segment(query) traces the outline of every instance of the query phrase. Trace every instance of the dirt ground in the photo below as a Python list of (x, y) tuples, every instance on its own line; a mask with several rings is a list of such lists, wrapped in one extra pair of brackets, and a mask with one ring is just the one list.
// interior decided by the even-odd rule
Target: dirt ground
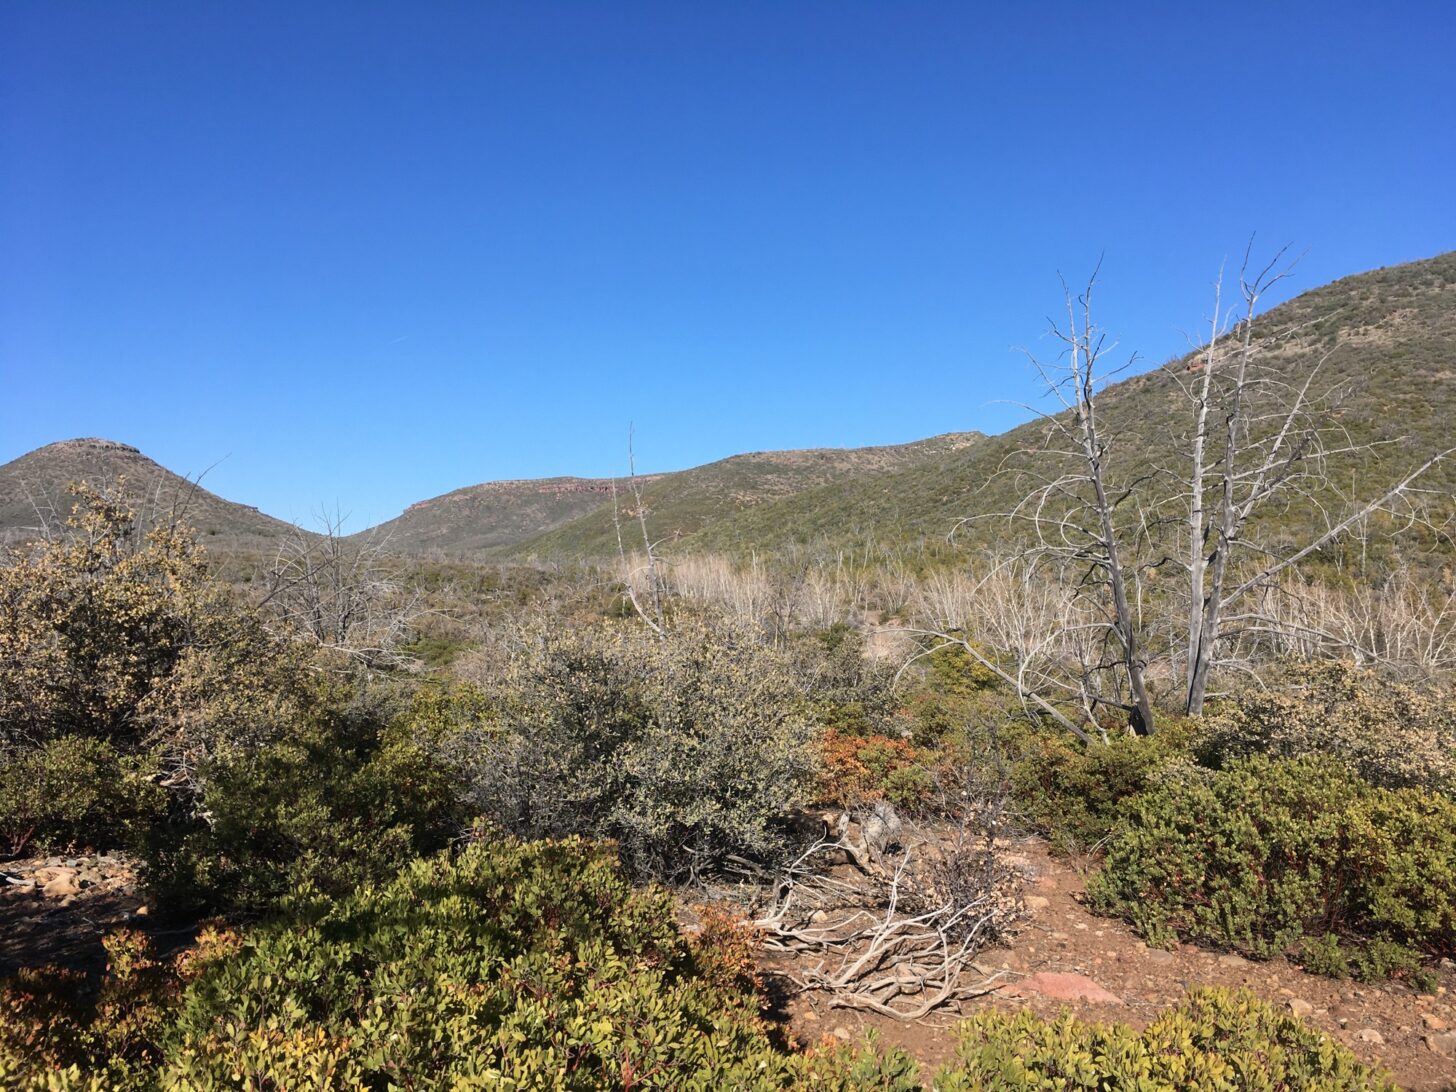
[[(814, 1042), (828, 1035), (857, 1038), (861, 1029), (874, 1028), (883, 1042), (900, 1046), (932, 1066), (953, 1054), (955, 1021), (981, 1007), (1028, 1008), (1050, 1017), (1068, 1009), (1087, 1019), (1144, 1026), (1161, 1010), (1179, 1001), (1186, 988), (1207, 985), (1246, 987), (1263, 999), (1303, 1015), (1308, 1022), (1350, 1047), (1364, 1061), (1382, 1063), (1402, 1086), (1421, 1092), (1447, 1092), (1456, 1074), (1456, 968), (1442, 967), (1434, 994), (1418, 994), (1397, 982), (1375, 986), (1311, 975), (1282, 959), (1261, 964), (1184, 945), (1172, 953), (1149, 948), (1122, 922), (1093, 915), (1082, 906), (1083, 877), (1072, 862), (1051, 857), (1040, 840), (1028, 839), (1016, 846), (1017, 863), (1027, 877), (1026, 898), (1029, 915), (1009, 944), (982, 952), (977, 963), (989, 973), (1001, 972), (1005, 985), (988, 995), (913, 1025), (887, 1017), (828, 1007), (822, 995), (800, 994), (785, 1003), (791, 1029), (800, 1042)], [(1107, 996), (1098, 1001), (1047, 996), (1079, 991), (1089, 992), (1098, 986)], [(770, 978), (793, 968), (786, 957), (777, 957), (764, 967)]]

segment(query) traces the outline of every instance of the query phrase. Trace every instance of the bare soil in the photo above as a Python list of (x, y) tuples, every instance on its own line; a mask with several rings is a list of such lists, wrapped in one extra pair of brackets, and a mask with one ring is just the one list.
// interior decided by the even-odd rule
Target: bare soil
[[(800, 1042), (812, 1043), (826, 1036), (857, 1038), (863, 1029), (874, 1029), (884, 1043), (898, 1045), (931, 1067), (953, 1055), (955, 1022), (982, 1007), (1029, 1009), (1047, 1017), (1069, 1010), (1080, 1018), (1142, 1027), (1194, 986), (1244, 987), (1277, 1006), (1304, 1014), (1306, 1021), (1351, 1048), (1364, 1061), (1384, 1065), (1402, 1086), (1420, 1092), (1445, 1092), (1456, 1079), (1456, 1063), (1447, 1031), (1456, 1028), (1456, 968), (1442, 967), (1435, 992), (1421, 995), (1399, 982), (1370, 985), (1312, 975), (1285, 960), (1255, 962), (1186, 945), (1171, 952), (1148, 948), (1122, 921), (1092, 915), (1083, 904), (1084, 877), (1073, 861), (1051, 857), (1044, 842), (1030, 838), (1016, 845), (1017, 864), (1026, 875), (1028, 916), (1013, 939), (981, 954), (977, 964), (989, 974), (1001, 974), (1004, 985), (985, 996), (917, 1023), (828, 1006), (822, 994), (797, 994), (783, 1003), (790, 1030)], [(1112, 1001), (1062, 1000), (1037, 991), (1038, 982), (1055, 994), (1062, 974), (1082, 976), (1114, 997)], [(765, 962), (765, 976), (784, 993), (794, 958), (776, 955)]]

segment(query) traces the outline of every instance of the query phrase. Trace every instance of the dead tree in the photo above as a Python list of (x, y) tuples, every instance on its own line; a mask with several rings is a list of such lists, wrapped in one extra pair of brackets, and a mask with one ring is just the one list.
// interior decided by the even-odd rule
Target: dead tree
[(385, 556), (383, 543), (371, 537), (360, 542), (343, 535), (341, 515), (322, 513), (317, 534), (297, 527), (285, 538), (264, 575), (264, 591), (260, 603), (295, 637), (369, 667), (397, 667), (410, 663), (400, 648), (416, 625), (428, 612), (421, 590), (404, 585)]
[[(1284, 351), (1297, 345), (1305, 330), (1301, 326), (1256, 339), (1255, 318), (1259, 299), (1291, 273), (1284, 247), (1263, 268), (1253, 269), (1247, 250), (1239, 277), (1240, 311), (1231, 331), (1222, 309), (1222, 276), (1217, 283), (1209, 338), (1201, 354), (1199, 371), (1192, 383), (1172, 372), (1193, 405), (1186, 476), (1181, 477), (1180, 503), (1186, 505), (1185, 565), (1189, 584), (1184, 709), (1191, 716), (1203, 711), (1225, 623), (1262, 621), (1258, 612), (1235, 614), (1255, 590), (1276, 587), (1282, 575), (1381, 511), (1414, 518), (1409, 502), (1419, 479), (1455, 449), (1433, 453), (1394, 481), (1375, 486), (1362, 498), (1338, 498), (1329, 471), (1329, 461), (1374, 453), (1377, 443), (1354, 441), (1336, 421), (1348, 385), (1324, 380), (1326, 367), (1336, 349), (1322, 352), (1301, 380), (1286, 374)], [(1325, 527), (1281, 548), (1254, 531), (1260, 518), (1301, 503), (1325, 514)]]
[[(1221, 277), (1209, 334), (1194, 363), (1164, 368), (1192, 406), (1191, 430), (1175, 439), (1171, 465), (1146, 460), (1160, 446), (1128, 419), (1107, 423), (1104, 362), (1112, 348), (1092, 314), (1097, 272), (1076, 296), (1064, 287), (1066, 322), (1050, 324), (1063, 353), (1051, 363), (1030, 357), (1061, 410), (1042, 415), (1043, 440), (1026, 465), (1006, 469), (1021, 476), (1022, 498), (1006, 516), (1032, 530), (1026, 559), (1066, 583), (1083, 603), (1082, 624), (1103, 637), (1102, 648), (1063, 668), (1080, 670), (1084, 703), (1125, 707), (1133, 732), (1152, 733), (1156, 728), (1146, 675), (1153, 656), (1143, 615), (1151, 573), (1183, 570), (1183, 592), (1158, 591), (1160, 608), (1172, 600), (1187, 616), (1164, 652), (1182, 671), (1180, 706), (1191, 716), (1202, 712), (1228, 627), (1269, 625), (1254, 593), (1276, 587), (1291, 570), (1381, 512), (1414, 522), (1419, 479), (1456, 449), (1435, 452), (1378, 484), (1345, 493), (1336, 487), (1331, 467), (1372, 455), (1382, 443), (1356, 441), (1337, 422), (1349, 384), (1325, 379), (1333, 350), (1319, 351), (1311, 367), (1296, 371), (1291, 361), (1310, 351), (1308, 325), (1266, 333), (1255, 329), (1260, 300), (1290, 272), (1281, 249), (1267, 265), (1255, 269), (1247, 252), (1239, 279), (1240, 303), (1236, 321), (1223, 311)], [(1282, 542), (1269, 532), (1277, 520), (1284, 532), (1294, 528), (1289, 511), (1314, 511), (1322, 524)], [(1087, 682), (1089, 674), (1112, 677), (1111, 692)], [(1037, 694), (1039, 704), (1066, 699), (1050, 693), (1060, 681)], [(1084, 719), (1098, 724), (1094, 710), (1084, 708)]]
[(1035, 541), (1028, 554), (1041, 567), (1050, 566), (1060, 579), (1072, 581), (1081, 596), (1089, 596), (1107, 608), (1092, 613), (1087, 623), (1105, 637), (1105, 652), (1092, 662), (1093, 669), (1114, 672), (1126, 684), (1121, 701), (1106, 703), (1122, 705), (1135, 732), (1150, 735), (1156, 727), (1145, 675), (1147, 666), (1133, 586), (1139, 580), (1148, 532), (1146, 509), (1136, 503), (1140, 479), (1113, 485), (1108, 467), (1114, 456), (1114, 439), (1104, 428), (1100, 410), (1100, 392), (1116, 372), (1132, 365), (1133, 359), (1104, 376), (1104, 360), (1114, 347), (1094, 320), (1093, 302), (1097, 271), (1076, 296), (1063, 284), (1066, 325), (1050, 322), (1051, 333), (1064, 347), (1058, 359), (1048, 362), (1028, 354), (1051, 395), (1062, 405), (1060, 413), (1040, 415), (1045, 425), (1044, 446), (1038, 454), (1049, 459), (1052, 468), (1010, 513), (1012, 520), (1030, 525)]

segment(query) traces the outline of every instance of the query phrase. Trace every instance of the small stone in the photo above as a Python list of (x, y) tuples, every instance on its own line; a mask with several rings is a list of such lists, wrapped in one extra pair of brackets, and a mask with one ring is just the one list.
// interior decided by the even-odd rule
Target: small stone
[(821, 923), (827, 920), (829, 916), (828, 912), (822, 909), (814, 911), (810, 916), (810, 922), (815, 923)]
[(1456, 1057), (1456, 1030), (1442, 1033), (1435, 1033), (1426, 1035), (1423, 1040), (1428, 1049), (1445, 1057)]
[(1293, 1015), (1299, 1018), (1304, 1018), (1309, 1016), (1313, 1013), (1314, 1009), (1312, 1004), (1302, 999), (1294, 998), (1287, 1002), (1288, 1008)]
[(1423, 1013), (1421, 1016), (1422, 1023), (1426, 1029), (1439, 1032), (1448, 1030), (1448, 1024), (1443, 1018), (1431, 1013)]
[(1359, 1030), (1355, 1033), (1355, 1037), (1358, 1041), (1366, 1043), (1380, 1045), (1384, 1044), (1384, 1039), (1380, 1032), (1371, 1028), (1367, 1028)]
[(801, 1019), (808, 1021), (818, 1021), (820, 1018), (818, 1014), (812, 1009), (808, 1009), (802, 1014)]
[(832, 1036), (843, 1041), (849, 1041), (851, 1038), (851, 1034), (848, 1029), (841, 1025), (832, 1029)]
[(46, 897), (61, 898), (77, 895), (81, 890), (73, 875), (59, 875), (47, 882), (41, 890)]
[(1175, 957), (1173, 953), (1166, 950), (1155, 948), (1149, 948), (1145, 954), (1145, 958), (1151, 963), (1165, 965), (1174, 961)]
[(1023, 900), (1027, 909), (1034, 911), (1043, 910), (1049, 907), (1050, 903), (1049, 899), (1043, 896), (1035, 895), (1026, 895)]
[(1219, 956), (1217, 961), (1220, 965), (1233, 968), (1242, 968), (1250, 966), (1249, 961), (1239, 955), (1230, 953)]
[(1122, 1000), (1085, 975), (1060, 972), (1040, 972), (1008, 988), (1008, 992), (1024, 995), (1031, 992), (1054, 1000), (1071, 1001), (1080, 1000), (1122, 1006)]
[(147, 916), (149, 912), (148, 906), (144, 904), (145, 905), (138, 906), (134, 912), (134, 916)]

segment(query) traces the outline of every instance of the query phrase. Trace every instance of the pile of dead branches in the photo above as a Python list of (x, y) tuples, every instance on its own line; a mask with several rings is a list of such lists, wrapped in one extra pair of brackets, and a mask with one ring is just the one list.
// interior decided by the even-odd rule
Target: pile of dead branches
[(997, 855), (1002, 805), (964, 809), (958, 820), (909, 827), (882, 801), (857, 814), (842, 813), (825, 824), (826, 832), (781, 873), (752, 887), (753, 924), (768, 951), (795, 955), (793, 968), (782, 975), (800, 991), (826, 993), (830, 1007), (860, 1009), (908, 1021), (994, 990), (1002, 973), (989, 973), (976, 963), (976, 954), (1010, 930), (1022, 914), (1018, 877)]

